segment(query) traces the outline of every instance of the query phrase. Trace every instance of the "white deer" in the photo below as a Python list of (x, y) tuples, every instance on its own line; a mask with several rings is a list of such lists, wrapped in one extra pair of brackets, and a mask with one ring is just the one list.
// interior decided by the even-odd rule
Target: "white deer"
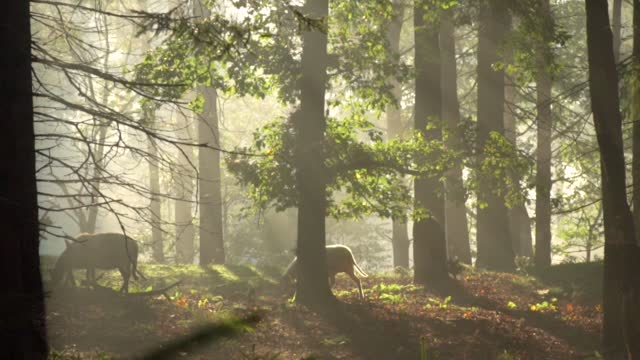
[[(356, 275), (363, 277), (369, 277), (358, 265), (350, 248), (344, 245), (327, 245), (326, 250), (327, 267), (329, 278), (329, 283), (332, 288), (335, 283), (335, 277), (337, 273), (345, 273), (357, 284), (360, 299), (364, 299), (362, 287), (360, 278)], [(284, 275), (284, 280), (291, 282), (297, 277), (297, 257), (295, 257), (288, 267)]]

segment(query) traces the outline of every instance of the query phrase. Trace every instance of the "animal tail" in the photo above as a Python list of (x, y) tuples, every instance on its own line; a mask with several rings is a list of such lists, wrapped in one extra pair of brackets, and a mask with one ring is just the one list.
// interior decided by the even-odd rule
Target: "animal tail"
[(359, 275), (362, 277), (368, 277), (368, 276), (359, 266), (356, 262), (352, 254), (352, 259), (354, 268), (358, 274)]
[(297, 256), (289, 265), (283, 275), (283, 281), (290, 279), (294, 276), (295, 276), (294, 272), (295, 272), (297, 260)]
[(131, 268), (131, 272), (134, 279), (137, 280), (139, 279), (138, 275), (140, 275), (144, 280), (145, 278), (137, 268), (138, 249), (134, 242), (131, 250), (132, 254), (130, 256)]
[(134, 279), (137, 280), (139, 279), (138, 276), (139, 271), (137, 269), (137, 259), (135, 258), (131, 260), (131, 272)]

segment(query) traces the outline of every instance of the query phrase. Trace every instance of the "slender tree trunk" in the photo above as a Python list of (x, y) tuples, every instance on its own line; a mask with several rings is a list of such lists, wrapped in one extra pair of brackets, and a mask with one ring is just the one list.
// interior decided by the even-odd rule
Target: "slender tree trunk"
[[(193, 163), (193, 151), (191, 147), (187, 146), (180, 146), (182, 153), (179, 154), (177, 170), (173, 175), (174, 179), (175, 194), (176, 198), (174, 212), (175, 216), (176, 254), (176, 262), (189, 264), (193, 263), (195, 252), (194, 244), (195, 240), (195, 235), (192, 210), (194, 183), (194, 174), (192, 169)], [(183, 113), (176, 113), (179, 138), (185, 141), (189, 141), (193, 139), (190, 122)]]
[[(199, 188), (200, 226), (199, 230), (200, 248), (200, 266), (212, 263), (219, 264), (225, 264), (225, 257), (223, 223), (223, 207), (221, 181), (221, 166), (220, 147), (220, 137), (217, 107), (217, 93), (214, 87), (200, 86), (196, 89), (204, 98), (204, 106), (202, 114), (198, 117), (198, 128), (199, 144), (207, 144), (209, 148), (199, 147), (199, 175), (198, 180)], [(193, 13), (196, 19), (205, 16), (209, 16), (210, 11), (203, 6), (200, 1), (194, 1)]]
[[(108, 125), (102, 123), (98, 135), (95, 157), (95, 162), (93, 165), (93, 178), (97, 180), (91, 181), (92, 185), (92, 204), (96, 203), (100, 193), (102, 171), (104, 167), (104, 150), (107, 132), (108, 130)], [(89, 206), (87, 220), (83, 228), (80, 229), (82, 233), (94, 233), (96, 229), (97, 219), (99, 211), (99, 207), (94, 205), (90, 207)], [(103, 98), (103, 104), (107, 104), (107, 100)]]
[[(298, 194), (298, 237), (297, 241), (298, 273), (296, 288), (296, 301), (310, 306), (326, 305), (336, 300), (329, 289), (326, 256), (326, 229), (325, 225), (326, 205), (326, 172), (324, 162), (324, 136), (326, 121), (324, 112), (327, 77), (327, 33), (313, 27), (303, 31), (302, 73), (300, 78), (301, 98), (301, 109), (292, 115), (296, 139), (295, 151), (296, 183)], [(325, 20), (328, 15), (328, 0), (307, 0), (304, 7), (305, 15)]]
[[(392, 237), (393, 259), (394, 267), (399, 267), (409, 268), (409, 240), (407, 223), (406, 219), (392, 219)], [(403, 134), (401, 112), (401, 105), (402, 91), (401, 84), (394, 78), (390, 78), (389, 82), (392, 87), (392, 93), (397, 101), (397, 105), (390, 105), (387, 109), (387, 126), (389, 139), (400, 138)], [(394, 16), (389, 26), (388, 40), (391, 52), (399, 55), (400, 39), (404, 13), (404, 6), (400, 0), (394, 0), (393, 4), (394, 10)]]
[(12, 1), (4, 4), (0, 16), (2, 27), (0, 34), (0, 133), (0, 221), (3, 231), (0, 247), (0, 273), (2, 277), (2, 295), (0, 299), (0, 332), (0, 348), (5, 359), (46, 359), (48, 351), (45, 322), (44, 297), (40, 273), (38, 213), (32, 93), (31, 52), (31, 39), (29, 9), (29, 1)]
[[(154, 139), (148, 136), (148, 151), (149, 155), (148, 159), (149, 171), (149, 186), (151, 194), (150, 198), (150, 209), (151, 239), (152, 257), (156, 262), (161, 263), (165, 262), (162, 225), (161, 204), (161, 194), (160, 179), (158, 163), (158, 149)], [(146, 105), (144, 111), (147, 124), (153, 124), (155, 117), (154, 110), (152, 106)]]
[(586, 0), (588, 60), (589, 64), (589, 84), (591, 95), (591, 104), (598, 143), (600, 147), (604, 227), (605, 237), (603, 346), (608, 359), (620, 359), (626, 356), (631, 359), (640, 359), (640, 319), (638, 285), (638, 248), (636, 244), (633, 218), (627, 202), (625, 165), (618, 91), (618, 78), (613, 51), (613, 40), (609, 22), (607, 0)]
[[(441, 19), (440, 38), (442, 73), (441, 83), (442, 89), (442, 121), (451, 131), (447, 141), (447, 147), (454, 149), (460, 147), (461, 140), (455, 131), (460, 121), (460, 116), (457, 87), (456, 50), (452, 9), (442, 13)], [(467, 264), (471, 264), (471, 255), (463, 183), (462, 161), (457, 161), (447, 175), (446, 187), (445, 215), (447, 244), (450, 258), (456, 258)]]
[[(515, 255), (533, 257), (533, 246), (531, 228), (531, 221), (524, 201), (520, 201), (508, 210), (509, 230), (513, 250)], [(516, 85), (509, 76), (505, 73), (505, 95), (504, 118), (504, 124), (505, 138), (508, 140), (517, 148), (518, 147), (516, 118), (514, 114), (517, 97)], [(513, 48), (510, 46), (505, 46), (505, 63), (511, 63), (513, 60)], [(513, 182), (517, 184), (521, 181), (521, 174), (512, 174)], [(510, 28), (514, 28), (517, 19), (512, 18), (509, 24)]]
[[(442, 141), (441, 126), (441, 75), (439, 37), (439, 27), (435, 21), (425, 22), (425, 2), (421, 0), (416, 0), (414, 10), (415, 54), (414, 58), (416, 75), (415, 86), (415, 129), (420, 132), (426, 141)], [(417, 177), (414, 182), (415, 192), (415, 207), (426, 209), (428, 218), (415, 220), (413, 229), (414, 281), (419, 284), (431, 284), (445, 282), (448, 278), (446, 263), (447, 255), (445, 229), (444, 199), (442, 195), (444, 191), (443, 185), (438, 179), (423, 177)]]
[[(551, 265), (551, 203), (550, 199), (552, 183), (551, 178), (551, 133), (552, 125), (551, 98), (552, 82), (549, 74), (547, 57), (551, 55), (547, 52), (548, 38), (546, 29), (540, 29), (543, 33), (542, 43), (538, 44), (537, 59), (536, 87), (537, 97), (537, 140), (536, 163), (536, 224), (535, 265), (539, 270)], [(551, 17), (549, 0), (541, 0), (541, 18)]]
[[(640, 79), (640, 0), (634, 0), (633, 7), (633, 54), (632, 65), (635, 76), (632, 77), (632, 107), (631, 116), (633, 123), (633, 143), (632, 147), (633, 157), (632, 163), (633, 189), (633, 205), (636, 228), (640, 227)], [(636, 243), (640, 246), (640, 238), (639, 236)]]
[[(634, 74), (632, 88), (632, 100), (633, 138), (633, 184), (640, 184), (640, 145), (640, 0), (633, 0), (633, 40), (632, 61)], [(635, 238), (636, 250), (633, 259), (628, 260), (631, 264), (635, 264), (636, 268), (627, 269), (632, 288), (633, 297), (630, 305), (627, 305), (625, 310), (630, 308), (626, 315), (627, 317), (635, 320), (632, 324), (626, 327), (631, 328), (627, 333), (627, 338), (628, 352), (632, 354), (634, 360), (640, 359), (640, 346), (637, 341), (640, 335), (640, 241), (636, 230)], [(634, 186), (634, 209), (636, 209), (640, 209), (640, 205), (636, 208), (635, 205), (640, 203), (640, 196), (636, 196), (640, 191)], [(635, 219), (640, 218), (640, 210), (635, 210)], [(635, 230), (640, 222), (637, 220)], [(635, 339), (636, 343), (630, 343)]]
[(620, 53), (622, 41), (621, 38), (621, 33), (622, 25), (621, 27), (622, 9), (623, 0), (613, 0), (612, 23), (613, 39), (613, 43), (614, 57), (616, 64), (620, 61)]
[[(212, 263), (225, 264), (225, 256), (223, 232), (223, 222), (222, 203), (220, 151), (209, 148), (199, 147), (199, 180), (200, 197), (199, 201), (200, 211), (200, 265)], [(199, 90), (205, 99), (205, 105), (199, 123), (199, 144), (207, 144), (215, 148), (220, 148), (220, 137), (217, 112), (217, 94), (215, 89), (211, 87), (200, 87)]]
[[(484, 147), (492, 132), (504, 134), (504, 71), (494, 71), (493, 65), (500, 60), (498, 56), (498, 49), (504, 41), (505, 32), (508, 28), (508, 23), (506, 3), (498, 0), (486, 0), (481, 3), (479, 25), (478, 64), (478, 140), (480, 159), (484, 158)], [(486, 178), (480, 178), (478, 199), (486, 203), (486, 207), (478, 205), (477, 214), (477, 250), (478, 254), (476, 265), (487, 269), (501, 271), (511, 271), (515, 270), (514, 254), (509, 236), (507, 209), (503, 198), (494, 192), (494, 184)]]

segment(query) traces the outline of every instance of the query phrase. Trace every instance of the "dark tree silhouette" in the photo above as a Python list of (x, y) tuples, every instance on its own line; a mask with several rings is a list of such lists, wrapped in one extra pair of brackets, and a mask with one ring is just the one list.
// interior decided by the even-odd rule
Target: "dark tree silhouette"
[[(503, 42), (508, 25), (508, 18), (506, 2), (495, 0), (485, 0), (480, 3), (478, 46), (478, 103), (477, 107), (478, 129), (478, 142), (480, 157), (484, 158), (484, 147), (492, 132), (504, 135), (504, 122), (503, 118), (504, 100), (504, 71), (496, 71), (493, 66), (499, 59), (498, 49)], [(487, 207), (479, 206), (477, 212), (477, 266), (500, 271), (513, 271), (515, 267), (514, 260), (514, 254), (509, 236), (507, 210), (502, 197), (495, 193), (494, 187), (491, 180), (480, 178), (478, 199), (485, 202)]]
[[(549, 73), (549, 61), (550, 55), (547, 50), (550, 35), (548, 29), (541, 29), (541, 41), (538, 45), (536, 53), (537, 62), (536, 77), (537, 136), (536, 165), (536, 221), (535, 264), (537, 268), (543, 268), (551, 265), (551, 201), (550, 197), (552, 184), (551, 175), (551, 163), (552, 151), (551, 147), (552, 137), (552, 123), (551, 100), (552, 80)], [(542, 19), (551, 17), (550, 5), (549, 0), (541, 0), (538, 13)]]
[[(392, 219), (392, 237), (393, 261), (394, 267), (402, 266), (409, 269), (409, 251), (410, 243), (408, 233), (408, 228), (406, 219)], [(386, 113), (388, 137), (390, 139), (401, 137), (404, 134), (402, 122), (401, 100), (402, 96), (402, 86), (397, 79), (391, 78), (388, 83), (392, 88), (392, 94), (398, 103), (388, 107)], [(395, 54), (400, 54), (400, 39), (405, 10), (405, 6), (402, 0), (393, 0), (394, 15), (389, 25), (388, 32), (389, 50)]]
[[(471, 256), (465, 198), (463, 191), (463, 174), (462, 163), (458, 159), (447, 175), (446, 183), (447, 191), (446, 195), (447, 199), (445, 204), (446, 232), (448, 248), (450, 257), (456, 257), (464, 263), (471, 264)], [(454, 29), (453, 8), (442, 13), (441, 21), (440, 38), (442, 73), (442, 123), (451, 130), (456, 129), (460, 122), (460, 113), (458, 97), (455, 36)], [(453, 148), (458, 148), (463, 140), (453, 130), (448, 139), (447, 145)]]
[[(414, 59), (416, 72), (415, 89), (415, 112), (414, 127), (428, 141), (443, 141), (439, 123), (441, 118), (441, 72), (439, 38), (439, 24), (432, 19), (425, 19), (427, 12), (425, 1), (416, 0), (414, 11), (415, 55)], [(423, 177), (417, 177), (414, 182), (415, 190), (415, 207), (424, 208), (428, 213), (426, 218), (415, 221), (413, 229), (414, 281), (420, 284), (428, 284), (434, 282), (442, 282), (448, 279), (446, 264), (447, 253), (444, 226), (444, 186), (438, 179)]]
[(0, 108), (2, 118), (0, 128), (0, 222), (3, 232), (0, 248), (0, 269), (3, 289), (0, 304), (0, 348), (5, 359), (46, 359), (48, 350), (46, 338), (43, 289), (40, 275), (39, 252), (38, 207), (37, 201), (31, 67), (30, 5), (28, 1), (11, 1), (4, 4), (0, 17), (1, 30), (0, 35)]
[(604, 312), (603, 327), (603, 346), (607, 358), (620, 359), (626, 356), (632, 359), (640, 358), (640, 332), (638, 310), (638, 256), (639, 251), (635, 239), (635, 232), (633, 218), (627, 201), (625, 164), (621, 124), (622, 124), (618, 91), (618, 76), (614, 57), (613, 40), (608, 13), (608, 2), (604, 0), (586, 0), (587, 24), (587, 36), (589, 71), (589, 84), (593, 116), (601, 158), (602, 196), (605, 237), (604, 289), (603, 308)]

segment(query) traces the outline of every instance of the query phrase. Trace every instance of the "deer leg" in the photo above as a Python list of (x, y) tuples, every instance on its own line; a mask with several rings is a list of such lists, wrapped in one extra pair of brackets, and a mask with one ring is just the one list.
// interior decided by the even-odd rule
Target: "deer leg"
[(128, 289), (130, 273), (127, 267), (123, 267), (125, 268), (119, 268), (119, 270), (123, 279), (123, 284), (120, 290), (120, 292), (123, 292), (128, 293)]
[(91, 285), (95, 285), (96, 284), (95, 275), (95, 268), (87, 268), (86, 273), (86, 278), (87, 284)]
[(63, 283), (66, 285), (70, 285), (71, 287), (75, 287), (75, 280), (73, 275), (73, 271), (74, 270), (70, 269), (64, 274), (63, 275), (64, 279)]
[(364, 299), (364, 297), (361, 282), (359, 278), (358, 278), (352, 271), (347, 273), (350, 277), (357, 285), (360, 299)]

